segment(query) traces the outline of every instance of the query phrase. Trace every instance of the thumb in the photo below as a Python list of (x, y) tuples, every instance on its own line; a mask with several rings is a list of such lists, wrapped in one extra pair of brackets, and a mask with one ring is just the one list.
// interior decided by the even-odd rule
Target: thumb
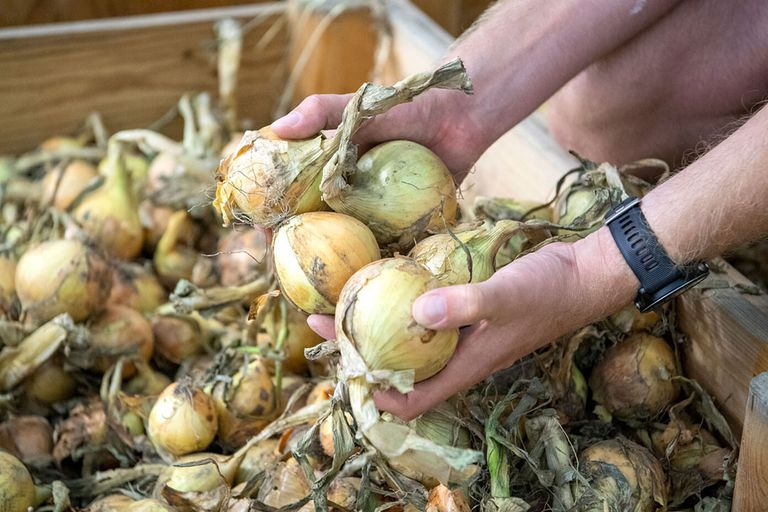
[(420, 324), (431, 329), (441, 329), (456, 328), (471, 325), (494, 314), (495, 306), (488, 281), (478, 283), (452, 286), (429, 291), (418, 298), (414, 303), (412, 309), (413, 318)]

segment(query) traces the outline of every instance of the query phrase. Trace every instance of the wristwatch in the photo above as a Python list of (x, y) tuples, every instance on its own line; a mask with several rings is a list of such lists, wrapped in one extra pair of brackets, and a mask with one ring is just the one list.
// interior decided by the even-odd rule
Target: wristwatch
[(640, 282), (640, 288), (634, 303), (642, 313), (653, 310), (702, 281), (709, 273), (709, 269), (705, 262), (694, 262), (683, 265), (677, 265), (671, 260), (651, 229), (640, 207), (640, 198), (630, 197), (611, 209), (605, 216), (605, 223), (609, 228), (617, 246), (629, 266)]

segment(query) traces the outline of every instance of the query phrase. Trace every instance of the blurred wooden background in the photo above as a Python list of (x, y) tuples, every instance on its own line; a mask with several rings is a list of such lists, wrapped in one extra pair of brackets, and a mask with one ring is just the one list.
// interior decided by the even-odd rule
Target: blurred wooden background
[[(0, 27), (14, 26), (82, 20), (207, 8), (258, 3), (266, 0), (73, 0), (0, 0)], [(413, 2), (428, 14), (452, 35), (456, 36), (465, 30), (494, 0), (413, 0)]]

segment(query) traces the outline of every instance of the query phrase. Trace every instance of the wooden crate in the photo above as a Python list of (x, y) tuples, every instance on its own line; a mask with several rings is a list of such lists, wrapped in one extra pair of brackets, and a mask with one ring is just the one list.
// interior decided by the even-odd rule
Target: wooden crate
[[(0, 154), (26, 151), (48, 136), (74, 131), (92, 109), (101, 112), (110, 130), (146, 126), (162, 116), (185, 91), (215, 90), (216, 80), (213, 58), (213, 21), (227, 17), (243, 20), (261, 20), (247, 34), (245, 48), (250, 50), (261, 40), (260, 52), (246, 51), (239, 80), (239, 102), (242, 116), (258, 127), (269, 122), (286, 82), (285, 56), (290, 54), (285, 30), (269, 31), (276, 21), (286, 16), (286, 5), (278, 2), (37, 26), (0, 28)], [(750, 381), (768, 368), (768, 297), (743, 293), (732, 285), (749, 282), (729, 265), (721, 263), (722, 272), (714, 273), (707, 281), (678, 301), (683, 328), (690, 338), (685, 350), (686, 370), (714, 396), (738, 434), (744, 430), (743, 461), (737, 484), (736, 510), (759, 510), (768, 500), (768, 487), (765, 480), (768, 452), (762, 441), (768, 428), (768, 399), (764, 375), (753, 382), (750, 396)], [(576, 162), (551, 139), (540, 115), (536, 114), (499, 139), (482, 157), (463, 189), (468, 201), (477, 195), (506, 195), (535, 200), (548, 200), (560, 175)], [(407, 74), (431, 68), (454, 39), (407, 0), (388, 0), (385, 5), (393, 42), (380, 79), (389, 83)], [(343, 62), (373, 63), (369, 45), (343, 45), (344, 56), (329, 51), (342, 35), (330, 29), (316, 51), (326, 51), (325, 59), (337, 60), (335, 72), (328, 75), (308, 67), (301, 80), (301, 95), (316, 90), (355, 88), (365, 77), (349, 76)], [(367, 73), (369, 65), (359, 65), (355, 74)], [(272, 37), (268, 44), (262, 39), (269, 33)]]

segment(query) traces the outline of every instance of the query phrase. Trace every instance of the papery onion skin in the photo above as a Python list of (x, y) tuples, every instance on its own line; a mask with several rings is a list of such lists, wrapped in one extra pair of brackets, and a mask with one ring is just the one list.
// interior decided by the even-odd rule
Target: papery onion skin
[(0, 503), (4, 512), (26, 512), (35, 505), (35, 485), (29, 472), (22, 462), (12, 455), (0, 450)]
[[(121, 355), (128, 356), (137, 356), (146, 362), (151, 358), (154, 348), (154, 338), (151, 326), (142, 314), (135, 310), (124, 306), (111, 305), (90, 325), (90, 347), (99, 355), (94, 359), (92, 369), (104, 373), (114, 364)], [(129, 362), (125, 363), (122, 374), (124, 378), (132, 377), (136, 371), (135, 366)]]
[(63, 211), (68, 208), (98, 174), (97, 168), (82, 160), (74, 160), (64, 167), (60, 164), (48, 172), (42, 180), (42, 192), (41, 203), (46, 204), (51, 204), (56, 208)]
[(401, 252), (406, 251), (429, 232), (441, 231), (454, 223), (457, 214), (456, 185), (450, 172), (442, 161), (431, 150), (415, 142), (400, 140), (383, 143), (366, 152), (358, 161), (356, 171), (349, 176), (349, 186), (341, 191), (336, 197), (327, 199), (332, 210), (358, 218), (369, 227), (382, 247), (393, 246)]
[(354, 345), (371, 370), (414, 370), (416, 383), (428, 378), (443, 369), (455, 350), (459, 333), (457, 328), (435, 331), (420, 326), (412, 317), (411, 310), (414, 301), (424, 293), (440, 286), (438, 282), (425, 267), (409, 258), (400, 257), (380, 260), (365, 266), (351, 277), (342, 291), (335, 317), (336, 334), (343, 336)]
[(603, 358), (593, 370), (590, 379), (590, 384), (594, 399), (619, 419), (630, 422), (643, 422), (652, 420), (661, 414), (677, 396), (678, 388), (673, 378), (677, 374), (674, 354), (665, 340), (643, 333), (636, 333), (605, 352)]
[(319, 186), (322, 176), (322, 167), (332, 155), (334, 149), (322, 135), (310, 139), (289, 141), (278, 138), (269, 126), (256, 131), (247, 131), (234, 151), (221, 161), (217, 174), (218, 185), (213, 205), (221, 215), (225, 226), (231, 223), (239, 213), (245, 214), (255, 225), (272, 227), (289, 216), (314, 211), (326, 209), (321, 199)]
[(349, 216), (332, 212), (312, 212), (293, 217), (279, 227), (274, 235), (273, 246), (274, 268), (284, 296), (292, 303), (307, 314), (315, 313), (332, 314), (342, 288), (351, 275), (365, 265), (380, 258), (380, 252), (373, 234), (363, 223)]
[(103, 308), (110, 293), (112, 282), (111, 270), (103, 259), (81, 242), (74, 240), (55, 240), (44, 242), (27, 250), (19, 260), (16, 271), (15, 287), (23, 308), (34, 320), (41, 322), (49, 320), (61, 313), (67, 313), (78, 323)]
[(201, 390), (193, 386), (186, 381), (172, 383), (160, 394), (150, 413), (148, 421), (148, 433), (151, 441), (158, 448), (175, 456), (179, 456), (205, 449), (213, 440), (217, 431), (217, 419), (216, 410), (212, 399)]

